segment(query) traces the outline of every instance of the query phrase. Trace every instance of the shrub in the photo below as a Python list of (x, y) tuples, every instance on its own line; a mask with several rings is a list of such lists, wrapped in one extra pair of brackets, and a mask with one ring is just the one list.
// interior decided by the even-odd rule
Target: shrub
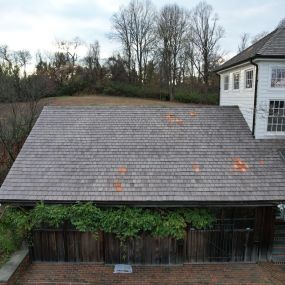
[(175, 96), (175, 100), (179, 102), (186, 103), (205, 104), (217, 105), (218, 103), (219, 97), (218, 93), (215, 93), (211, 92), (205, 93), (193, 90), (191, 91), (183, 90), (179, 90), (179, 88), (176, 92)]
[(24, 213), (18, 209), (7, 206), (3, 207), (3, 205), (0, 209), (0, 218), (1, 216), (0, 223), (0, 255), (7, 256), (20, 247), (21, 244), (26, 235), (28, 228), (28, 216)]
[(169, 100), (169, 96), (168, 96), (167, 92), (164, 91), (157, 87), (151, 86), (145, 86), (135, 85), (118, 82), (110, 82), (109, 84), (104, 87), (103, 92), (104, 94), (109, 95), (115, 95), (129, 97), (143, 98), (156, 99), (165, 100)]
[(72, 79), (71, 79), (59, 86), (57, 92), (56, 90), (56, 95), (59, 96), (71, 96), (77, 93), (82, 91), (87, 87), (88, 83), (80, 76), (76, 76)]
[(96, 84), (93, 88), (95, 91), (95, 92), (99, 93), (103, 93), (104, 91), (104, 86), (100, 84)]
[(111, 86), (107, 86), (103, 88), (103, 93), (107, 95), (117, 95), (116, 92), (116, 90)]
[[(167, 91), (160, 88), (156, 86), (144, 86), (129, 84), (118, 82), (109, 82), (103, 89), (103, 93), (107, 95), (122, 96), (128, 97), (143, 98), (155, 99), (164, 100), (169, 100), (169, 96)], [(176, 88), (175, 101), (183, 103), (208, 104), (217, 105), (219, 96), (218, 97), (218, 92), (211, 91), (206, 93), (205, 92), (189, 88), (186, 89), (185, 87), (181, 88)]]

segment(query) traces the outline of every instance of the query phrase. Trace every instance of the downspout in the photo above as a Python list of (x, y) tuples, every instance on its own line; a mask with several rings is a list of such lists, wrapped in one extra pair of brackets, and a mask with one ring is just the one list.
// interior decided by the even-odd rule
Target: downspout
[(219, 79), (219, 99), (218, 97), (219, 102), (219, 106), (221, 106), (221, 86), (222, 84), (221, 79), (221, 75), (218, 73), (216, 73)]
[(253, 59), (255, 58), (251, 58), (250, 61), (250, 63), (256, 67), (255, 81), (254, 98), (253, 116), (252, 133), (253, 137), (255, 137), (256, 118), (256, 111), (257, 99), (257, 95), (258, 79), (258, 66), (255, 62), (254, 64)]

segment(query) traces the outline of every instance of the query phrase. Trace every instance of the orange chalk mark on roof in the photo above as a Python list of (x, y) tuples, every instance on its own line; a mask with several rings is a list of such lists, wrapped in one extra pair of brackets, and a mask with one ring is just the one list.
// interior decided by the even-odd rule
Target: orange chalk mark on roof
[(166, 115), (166, 120), (170, 123), (172, 123), (175, 119), (175, 115), (171, 113), (170, 113)]
[(119, 181), (115, 181), (113, 185), (115, 189), (116, 192), (122, 192), (123, 190), (122, 183)]
[(233, 158), (233, 169), (234, 171), (245, 172), (249, 169), (249, 167), (247, 163), (243, 161), (240, 158), (236, 157), (238, 158)]
[(194, 163), (193, 165), (192, 163), (192, 170), (195, 172), (200, 172), (200, 165), (198, 163)]
[(196, 117), (197, 116), (197, 112), (193, 111), (188, 113), (190, 114), (189, 115), (192, 117)]
[(170, 113), (169, 112), (166, 116), (166, 120), (167, 120), (169, 124), (175, 123), (179, 125), (183, 125), (184, 121), (180, 118), (176, 117), (174, 114)]
[(264, 160), (260, 160), (259, 163), (262, 167), (263, 166), (265, 165), (265, 161)]
[(121, 166), (118, 168), (118, 172), (121, 174), (125, 174), (127, 171), (127, 167), (123, 166)]
[(183, 125), (184, 121), (182, 119), (176, 118), (175, 122), (180, 125)]

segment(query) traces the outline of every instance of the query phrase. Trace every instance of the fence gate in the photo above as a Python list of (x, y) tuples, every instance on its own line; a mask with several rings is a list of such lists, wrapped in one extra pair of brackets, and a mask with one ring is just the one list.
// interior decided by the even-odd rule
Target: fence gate
[(253, 237), (253, 230), (191, 230), (187, 233), (186, 250), (186, 262), (229, 262), (252, 261)]

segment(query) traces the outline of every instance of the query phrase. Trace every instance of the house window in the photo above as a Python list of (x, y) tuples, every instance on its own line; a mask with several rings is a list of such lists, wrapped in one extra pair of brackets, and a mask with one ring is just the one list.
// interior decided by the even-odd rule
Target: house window
[(285, 101), (283, 100), (271, 100), (269, 106), (268, 124), (267, 129), (268, 132), (285, 132)]
[(235, 73), (233, 74), (234, 88), (235, 90), (239, 89), (240, 74), (239, 73)]
[(271, 79), (271, 87), (274, 88), (285, 88), (285, 66), (284, 68), (276, 67), (277, 68), (272, 68)]
[(253, 70), (247, 70), (249, 71), (245, 71), (245, 88), (252, 88), (253, 84)]
[(224, 78), (224, 90), (228, 90), (229, 88), (229, 75), (225, 75)]

